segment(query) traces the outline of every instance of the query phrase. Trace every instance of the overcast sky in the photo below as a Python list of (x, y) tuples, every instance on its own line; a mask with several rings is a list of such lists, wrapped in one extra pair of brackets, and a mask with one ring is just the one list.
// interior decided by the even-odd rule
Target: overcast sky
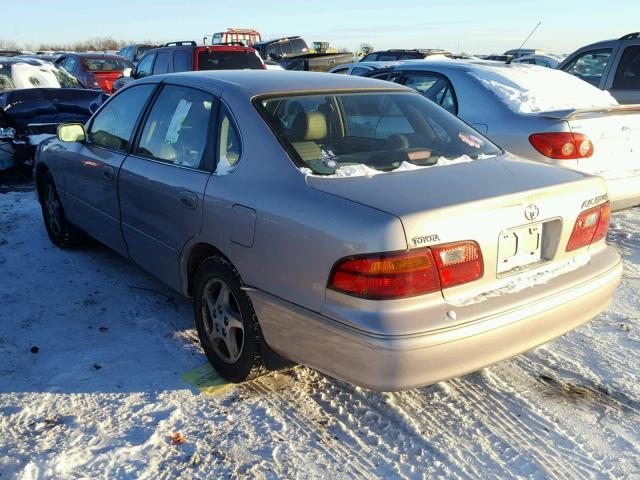
[(588, 43), (640, 30), (640, 0), (618, 0), (607, 2), (600, 0), (523, 0), (503, 1), (493, 0), (403, 1), (379, 0), (357, 1), (331, 0), (315, 1), (261, 0), (228, 1), (156, 0), (152, 2), (112, 0), (106, 2), (67, 0), (63, 2), (15, 0), (6, 14), (0, 34), (0, 40), (13, 40), (19, 44), (45, 42), (64, 43), (105, 36), (124, 40), (143, 41), (202, 40), (202, 36), (231, 27), (255, 28), (261, 31), (264, 38), (301, 34), (309, 43), (316, 41), (329, 41), (332, 46), (357, 49), (361, 42), (371, 43), (377, 48), (439, 48), (470, 53), (499, 53), (519, 45), (540, 19), (543, 23), (527, 45), (556, 53), (568, 53)]

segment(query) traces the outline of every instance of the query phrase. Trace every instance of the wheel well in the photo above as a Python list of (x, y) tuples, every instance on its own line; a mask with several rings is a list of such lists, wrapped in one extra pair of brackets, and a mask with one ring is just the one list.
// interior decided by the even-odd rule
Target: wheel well
[(191, 249), (187, 263), (187, 282), (188, 280), (187, 290), (190, 297), (193, 293), (193, 287), (195, 274), (200, 264), (206, 259), (212, 256), (220, 256), (227, 258), (218, 248), (206, 243), (201, 243), (196, 245)]
[(42, 177), (48, 170), (48, 169), (45, 164), (40, 164), (37, 166), (36, 175), (36, 187), (39, 200), (41, 201), (43, 196), (42, 186), (41, 181)]

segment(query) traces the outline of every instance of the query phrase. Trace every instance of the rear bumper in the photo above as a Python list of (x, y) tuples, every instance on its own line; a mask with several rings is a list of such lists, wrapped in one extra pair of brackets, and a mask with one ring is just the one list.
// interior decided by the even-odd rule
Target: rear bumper
[(557, 286), (553, 293), (537, 301), (527, 302), (496, 314), (483, 315), (481, 304), (459, 309), (472, 308), (475, 318), (460, 325), (412, 335), (374, 335), (287, 302), (258, 290), (249, 290), (266, 341), (273, 350), (285, 357), (337, 378), (375, 390), (388, 391), (399, 390), (431, 384), (477, 370), (502, 360), (522, 353), (571, 331), (594, 317), (607, 307), (622, 276), (622, 263), (617, 253), (610, 247), (598, 253), (599, 259), (572, 273), (582, 276), (576, 284), (575, 274), (570, 288), (562, 288), (562, 276), (552, 280)]
[(640, 204), (640, 175), (639, 175), (611, 179), (606, 179), (611, 205), (613, 211), (618, 211), (633, 207), (634, 206)]

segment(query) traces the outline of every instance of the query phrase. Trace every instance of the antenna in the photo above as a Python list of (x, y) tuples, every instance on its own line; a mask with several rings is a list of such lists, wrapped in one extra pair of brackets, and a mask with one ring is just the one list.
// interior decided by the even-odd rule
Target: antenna
[[(520, 46), (516, 51), (517, 52), (519, 52), (526, 43), (541, 24), (543, 22), (539, 21), (537, 24), (523, 42)], [(511, 64), (511, 62), (515, 56), (514, 56), (505, 63), (510, 64)]]

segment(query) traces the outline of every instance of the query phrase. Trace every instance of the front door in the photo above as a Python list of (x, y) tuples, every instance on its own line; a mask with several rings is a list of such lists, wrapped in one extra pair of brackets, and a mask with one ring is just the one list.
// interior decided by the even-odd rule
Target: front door
[(203, 196), (212, 171), (212, 124), (217, 106), (217, 102), (212, 94), (188, 87), (173, 85), (165, 85), (157, 97), (143, 125), (139, 139), (132, 155), (127, 158), (121, 169), (119, 190), (122, 213), (122, 226), (130, 257), (141, 266), (154, 274), (174, 288), (180, 288), (179, 261), (180, 253), (189, 239), (199, 233), (202, 221)]
[(70, 221), (89, 234), (122, 254), (127, 254), (120, 226), (120, 211), (117, 192), (119, 170), (127, 154), (137, 121), (156, 85), (147, 84), (130, 88), (117, 95), (104, 106), (90, 122), (86, 142), (69, 144), (65, 157), (65, 201), (71, 205), (66, 209)]

